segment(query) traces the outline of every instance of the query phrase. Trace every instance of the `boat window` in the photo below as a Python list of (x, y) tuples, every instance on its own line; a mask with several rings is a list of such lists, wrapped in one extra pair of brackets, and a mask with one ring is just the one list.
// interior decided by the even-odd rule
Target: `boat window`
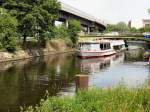
[(100, 44), (100, 49), (103, 50), (104, 49), (103, 44)]
[(106, 44), (100, 44), (100, 49), (102, 50), (106, 50), (111, 48), (109, 43), (104, 43)]
[(90, 44), (86, 43), (84, 44), (82, 44), (82, 49), (85, 50), (90, 50), (91, 46)]
[(108, 49), (107, 48), (107, 44), (104, 44), (104, 50)]
[(107, 44), (107, 49), (110, 49), (110, 44)]

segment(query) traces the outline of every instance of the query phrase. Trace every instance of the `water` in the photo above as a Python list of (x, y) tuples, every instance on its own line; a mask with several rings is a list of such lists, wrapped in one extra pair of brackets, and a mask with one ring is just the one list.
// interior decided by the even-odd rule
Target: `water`
[(149, 84), (150, 82), (149, 77), (150, 79), (150, 70), (147, 61), (144, 61), (142, 55), (144, 51), (141, 47), (135, 50), (135, 46), (130, 46), (131, 50), (114, 55), (109, 57), (93, 59), (86, 59), (82, 60), (76, 57), (74, 53), (69, 53), (65, 54), (48, 56), (40, 58), (19, 61), (0, 63), (0, 112), (15, 112), (19, 111), (19, 106), (25, 106), (34, 105), (40, 102), (40, 98), (44, 98), (46, 90), (50, 91), (49, 92), (50, 96), (71, 95), (75, 94), (76, 89), (75, 76), (77, 74), (85, 74), (89, 76), (89, 80), (86, 82), (88, 86), (93, 86), (106, 88), (116, 86), (122, 82), (124, 82), (127, 86), (132, 87), (138, 87), (142, 85)]

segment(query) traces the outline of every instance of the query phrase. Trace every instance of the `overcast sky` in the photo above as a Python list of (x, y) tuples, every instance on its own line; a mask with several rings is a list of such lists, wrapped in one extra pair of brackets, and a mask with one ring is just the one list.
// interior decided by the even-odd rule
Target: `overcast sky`
[(126, 22), (126, 23), (130, 20), (132, 20), (132, 25), (138, 27), (140, 27), (142, 24), (142, 19), (150, 19), (150, 15), (148, 14), (147, 9), (150, 8), (150, 0), (58, 0), (60, 1), (67, 4), (72, 6), (83, 11), (92, 15), (98, 18), (106, 21), (110, 23), (116, 23), (122, 21)]

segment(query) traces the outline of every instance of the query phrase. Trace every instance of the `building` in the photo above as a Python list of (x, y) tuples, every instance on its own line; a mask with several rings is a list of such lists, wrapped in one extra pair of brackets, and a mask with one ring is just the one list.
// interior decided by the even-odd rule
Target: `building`
[(150, 27), (150, 19), (143, 19), (143, 27)]

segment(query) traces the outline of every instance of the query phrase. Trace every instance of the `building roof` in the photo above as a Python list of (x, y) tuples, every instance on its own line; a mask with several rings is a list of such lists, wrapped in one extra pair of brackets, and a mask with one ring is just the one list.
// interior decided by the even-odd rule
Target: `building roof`
[(105, 26), (107, 25), (104, 23), (105, 22), (87, 13), (73, 7), (69, 5), (65, 4), (61, 2), (61, 10), (67, 12), (78, 16), (86, 19), (97, 23), (100, 24), (104, 25)]
[(150, 19), (143, 19), (143, 22), (150, 22)]

